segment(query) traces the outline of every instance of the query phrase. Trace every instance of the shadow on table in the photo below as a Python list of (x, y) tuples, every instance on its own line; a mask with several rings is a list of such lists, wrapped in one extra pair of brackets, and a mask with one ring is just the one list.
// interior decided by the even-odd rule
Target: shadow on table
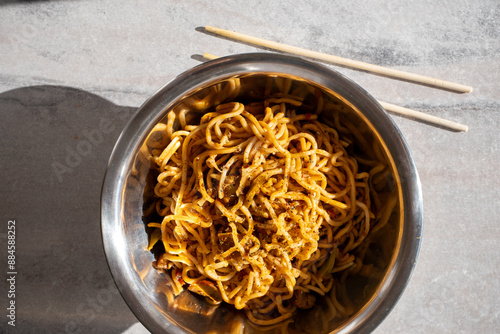
[[(136, 108), (119, 106), (88, 92), (68, 87), (50, 86), (33, 86), (0, 93), (0, 111), (2, 118), (0, 125), (0, 165), (5, 181), (0, 184), (1, 201), (0, 205), (3, 221), (14, 220), (16, 225), (15, 300), (15, 329), (2, 321), (0, 332), (8, 332), (13, 329), (20, 333), (121, 333), (137, 321), (126, 305), (113, 282), (103, 251), (100, 228), (100, 191), (108, 160), (115, 142)], [(1, 291), (7, 291), (6, 280), (2, 281)], [(7, 249), (1, 256), (7, 260)]]
[[(40, 3), (47, 3), (55, 1), (53, 0), (0, 0), (0, 7), (1, 5), (18, 4), (24, 4), (26, 5)], [(64, 1), (62, 0), (56, 0), (59, 1)], [(70, 1), (68, 0), (63, 0), (66, 1)]]

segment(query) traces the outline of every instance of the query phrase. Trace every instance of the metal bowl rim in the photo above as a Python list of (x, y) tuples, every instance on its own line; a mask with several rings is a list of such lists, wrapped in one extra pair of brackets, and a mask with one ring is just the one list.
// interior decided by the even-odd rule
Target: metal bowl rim
[(382, 139), (393, 157), (397, 158), (396, 169), (400, 176), (403, 193), (404, 225), (401, 246), (390, 275), (382, 282), (384, 294), (375, 296), (370, 305), (349, 322), (333, 332), (342, 333), (350, 332), (367, 333), (375, 329), (385, 318), (396, 304), (407, 284), (416, 263), (421, 242), (423, 218), (423, 211), (421, 185), (413, 158), (403, 136), (393, 121), (376, 100), (360, 86), (338, 72), (319, 64), (299, 58), (269, 53), (252, 53), (224, 57), (204, 63), (184, 72), (161, 88), (140, 107), (121, 133), (111, 154), (103, 183), (101, 194), (101, 229), (104, 249), (109, 268), (120, 292), (131, 310), (144, 326), (154, 333), (161, 332), (184, 333), (183, 330), (170, 323), (158, 312), (152, 313), (147, 311), (147, 298), (134, 293), (136, 286), (128, 280), (128, 274), (132, 269), (128, 267), (127, 257), (118, 251), (125, 241), (120, 218), (120, 196), (122, 187), (132, 159), (145, 135), (163, 116), (167, 109), (188, 93), (220, 78), (249, 73), (281, 73), (303, 78), (327, 87), (341, 88), (341, 94), (360, 110), (369, 110), (369, 113), (363, 113)]

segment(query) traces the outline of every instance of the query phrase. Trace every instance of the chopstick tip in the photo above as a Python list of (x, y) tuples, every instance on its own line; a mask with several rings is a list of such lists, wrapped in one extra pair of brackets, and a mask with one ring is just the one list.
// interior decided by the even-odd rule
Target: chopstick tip
[(203, 57), (208, 60), (212, 60), (218, 58), (219, 58), (219, 57), (209, 53), (203, 53)]

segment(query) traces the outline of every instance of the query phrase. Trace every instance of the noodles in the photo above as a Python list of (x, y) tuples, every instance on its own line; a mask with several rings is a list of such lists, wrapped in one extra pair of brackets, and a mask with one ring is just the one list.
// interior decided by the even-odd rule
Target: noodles
[[(159, 200), (157, 210), (162, 219), (161, 223), (149, 223), (158, 231), (153, 241), (160, 240), (165, 250), (155, 263), (155, 267), (169, 271), (177, 294), (185, 285), (190, 290), (205, 296), (214, 303), (225, 302), (245, 311), (251, 322), (262, 326), (272, 325), (289, 319), (297, 308), (311, 308), (317, 295), (328, 295), (335, 286), (334, 273), (347, 270), (356, 264), (355, 250), (366, 239), (372, 224), (369, 180), (369, 173), (359, 171), (357, 160), (349, 156), (346, 148), (347, 142), (340, 139), (337, 131), (317, 120), (325, 101), (315, 93), (318, 100), (315, 113), (299, 114), (304, 95), (290, 93), (291, 85), (281, 79), (281, 92), (267, 97), (264, 101), (245, 104), (238, 102), (219, 103), (228, 97), (235, 100), (239, 87), (238, 82), (222, 87), (216, 87), (205, 97), (192, 102), (193, 111), (214, 106), (193, 125), (189, 122), (187, 110), (169, 111), (167, 123), (156, 127), (167, 139), (162, 147), (153, 149), (152, 154), (159, 173), (154, 191)], [(175, 130), (175, 124), (180, 124), (180, 129)], [(334, 298), (331, 305), (339, 304)]]

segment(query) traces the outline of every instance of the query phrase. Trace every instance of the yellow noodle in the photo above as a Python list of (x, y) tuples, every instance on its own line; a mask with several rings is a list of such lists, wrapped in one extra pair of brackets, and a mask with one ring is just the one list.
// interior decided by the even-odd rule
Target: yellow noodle
[[(159, 228), (165, 252), (160, 258), (158, 267), (170, 270), (177, 294), (182, 288), (173, 271), (181, 270), (183, 283), (189, 285), (202, 284), (204, 280), (211, 280), (223, 301), (245, 311), (250, 321), (257, 325), (267, 326), (288, 320), (297, 307), (286, 300), (296, 301), (296, 293), (324, 295), (332, 291), (332, 305), (342, 314), (345, 310), (335, 298), (333, 273), (344, 271), (358, 263), (352, 251), (363, 242), (371, 229), (370, 194), (369, 180), (375, 171), (368, 173), (359, 171), (357, 161), (349, 156), (336, 130), (317, 121), (324, 104), (323, 97), (314, 92), (317, 105), (313, 115), (297, 113), (303, 103), (303, 96), (290, 95), (291, 80), (275, 82), (282, 92), (263, 101), (260, 107), (250, 107), (238, 102), (220, 103), (229, 97), (236, 97), (240, 82), (235, 80), (224, 86), (214, 87), (207, 96), (193, 99), (191, 107), (195, 110), (213, 109), (202, 116), (198, 124), (187, 124), (187, 110), (178, 114), (179, 122), (175, 122), (172, 111), (168, 114), (166, 127), (157, 127), (169, 137), (162, 150), (155, 147), (152, 153), (159, 172), (155, 193), (161, 202), (156, 207), (163, 219), (161, 223), (149, 223), (150, 228)], [(324, 269), (334, 251), (337, 258), (332, 268)], [(173, 127), (177, 123), (181, 124), (181, 129), (175, 132)]]

